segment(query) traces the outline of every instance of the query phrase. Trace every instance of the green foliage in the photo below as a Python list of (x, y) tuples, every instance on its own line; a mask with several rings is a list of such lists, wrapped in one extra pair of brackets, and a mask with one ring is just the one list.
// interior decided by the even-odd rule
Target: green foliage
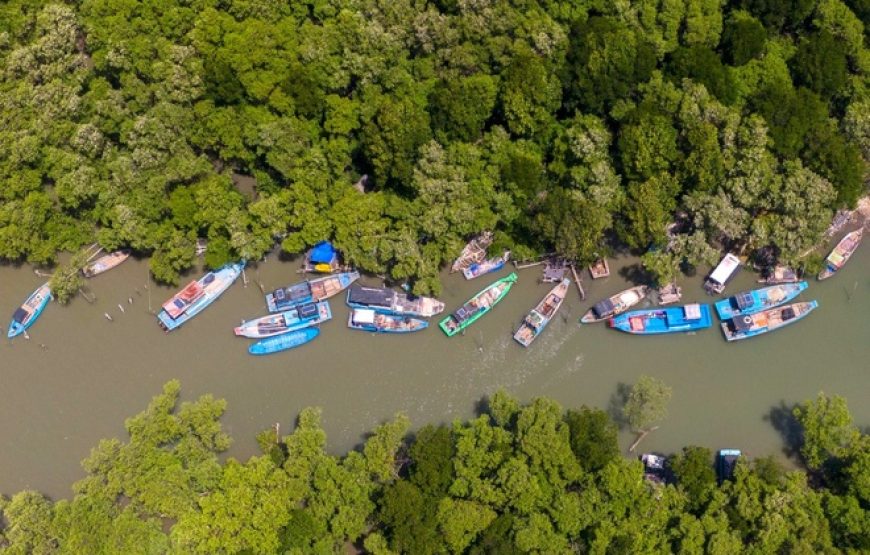
[(839, 396), (828, 397), (824, 393), (820, 393), (815, 400), (809, 400), (794, 409), (794, 416), (800, 424), (803, 431), (803, 443), (801, 447), (801, 454), (808, 466), (812, 469), (819, 469), (825, 461), (831, 458), (841, 458), (846, 456), (853, 444), (858, 441), (860, 435), (853, 423), (847, 407), (845, 399)]
[(584, 406), (577, 410), (569, 410), (564, 418), (570, 430), (570, 446), (584, 472), (598, 472), (609, 462), (619, 456), (619, 450), (617, 441), (618, 429), (606, 412)]
[(743, 65), (752, 60), (757, 58), (762, 54), (767, 34), (761, 22), (745, 11), (735, 10), (729, 16), (725, 24), (722, 37), (721, 48), (725, 56), (726, 61), (732, 65), (737, 66)]
[(632, 430), (637, 431), (647, 430), (654, 424), (664, 419), (667, 414), (667, 407), (673, 391), (661, 381), (649, 376), (642, 375), (632, 387), (623, 409), (623, 414)]
[(709, 449), (695, 446), (684, 447), (682, 452), (668, 461), (669, 470), (674, 474), (678, 485), (686, 494), (688, 508), (699, 515), (713, 496), (716, 484), (716, 477), (712, 466), (713, 460), (712, 454)]

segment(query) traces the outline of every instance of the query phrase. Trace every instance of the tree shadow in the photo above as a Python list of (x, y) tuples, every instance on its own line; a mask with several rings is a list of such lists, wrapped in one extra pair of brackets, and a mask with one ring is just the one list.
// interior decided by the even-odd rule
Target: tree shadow
[(783, 440), (783, 453), (789, 457), (798, 457), (803, 441), (803, 435), (801, 425), (794, 416), (793, 411), (797, 404), (786, 404), (786, 402), (781, 400), (778, 405), (771, 407), (770, 411), (764, 416), (764, 420), (768, 421), (781, 436)]
[(628, 427), (628, 423), (623, 413), (623, 408), (627, 401), (631, 390), (631, 385), (622, 382), (618, 382), (615, 392), (611, 396), (606, 411), (617, 426), (621, 430)]
[(652, 273), (650, 272), (639, 263), (635, 263), (621, 268), (618, 272), (621, 277), (635, 285), (653, 283), (654, 277)]

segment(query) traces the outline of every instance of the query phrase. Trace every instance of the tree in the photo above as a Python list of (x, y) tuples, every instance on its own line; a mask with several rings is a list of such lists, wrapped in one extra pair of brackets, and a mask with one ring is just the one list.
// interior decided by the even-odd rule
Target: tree
[(666, 417), (667, 413), (667, 405), (671, 398), (672, 390), (661, 381), (643, 374), (632, 387), (623, 409), (623, 414), (632, 430), (637, 431), (648, 431), (652, 425)]
[(830, 98), (838, 94), (846, 84), (848, 71), (846, 45), (824, 29), (815, 34), (807, 37), (802, 40), (795, 55), (792, 59), (791, 67), (796, 85), (807, 87), (818, 94), (823, 98)]
[(802, 427), (802, 436), (801, 454), (810, 469), (819, 470), (828, 459), (845, 457), (854, 442), (858, 441), (859, 433), (853, 423), (844, 398), (839, 396), (830, 397), (820, 392), (815, 400), (808, 400), (794, 409), (793, 414)]
[(737, 66), (743, 65), (752, 60), (757, 58), (762, 54), (767, 37), (767, 33), (760, 21), (744, 10), (736, 10), (731, 12), (725, 23), (720, 47), (726, 60), (732, 65)]
[(565, 416), (565, 420), (569, 427), (571, 448), (581, 467), (588, 472), (595, 472), (599, 471), (619, 454), (617, 439), (618, 429), (607, 413), (601, 410), (584, 406), (577, 410), (569, 410)]
[(695, 446), (689, 446), (682, 449), (681, 453), (668, 460), (668, 468), (674, 475), (680, 488), (686, 493), (688, 508), (696, 514), (701, 514), (713, 495), (716, 484), (716, 477), (712, 464), (713, 457), (709, 449)]

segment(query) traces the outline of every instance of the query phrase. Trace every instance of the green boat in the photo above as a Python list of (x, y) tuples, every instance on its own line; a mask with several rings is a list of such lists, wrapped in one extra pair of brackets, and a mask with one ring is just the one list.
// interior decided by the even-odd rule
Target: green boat
[(481, 291), (456, 311), (439, 323), (440, 328), (449, 337), (459, 333), (493, 308), (501, 299), (505, 297), (517, 279), (516, 272), (496, 281)]

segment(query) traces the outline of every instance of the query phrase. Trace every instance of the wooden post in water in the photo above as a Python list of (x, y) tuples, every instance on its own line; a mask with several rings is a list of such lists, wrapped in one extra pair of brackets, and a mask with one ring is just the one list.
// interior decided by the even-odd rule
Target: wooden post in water
[(148, 293), (148, 309), (151, 314), (153, 314), (151, 299), (150, 278), (151, 277), (150, 268), (147, 271), (147, 279), (145, 287), (147, 289)]
[(640, 433), (635, 441), (629, 448), (629, 452), (633, 452), (638, 445), (649, 433), (658, 429), (658, 426), (655, 426), (649, 429), (644, 430)]
[(574, 264), (570, 264), (570, 268), (573, 276), (578, 290), (581, 297), (581, 300), (585, 300), (586, 297), (584, 289), (583, 289), (580, 277), (577, 272)]

